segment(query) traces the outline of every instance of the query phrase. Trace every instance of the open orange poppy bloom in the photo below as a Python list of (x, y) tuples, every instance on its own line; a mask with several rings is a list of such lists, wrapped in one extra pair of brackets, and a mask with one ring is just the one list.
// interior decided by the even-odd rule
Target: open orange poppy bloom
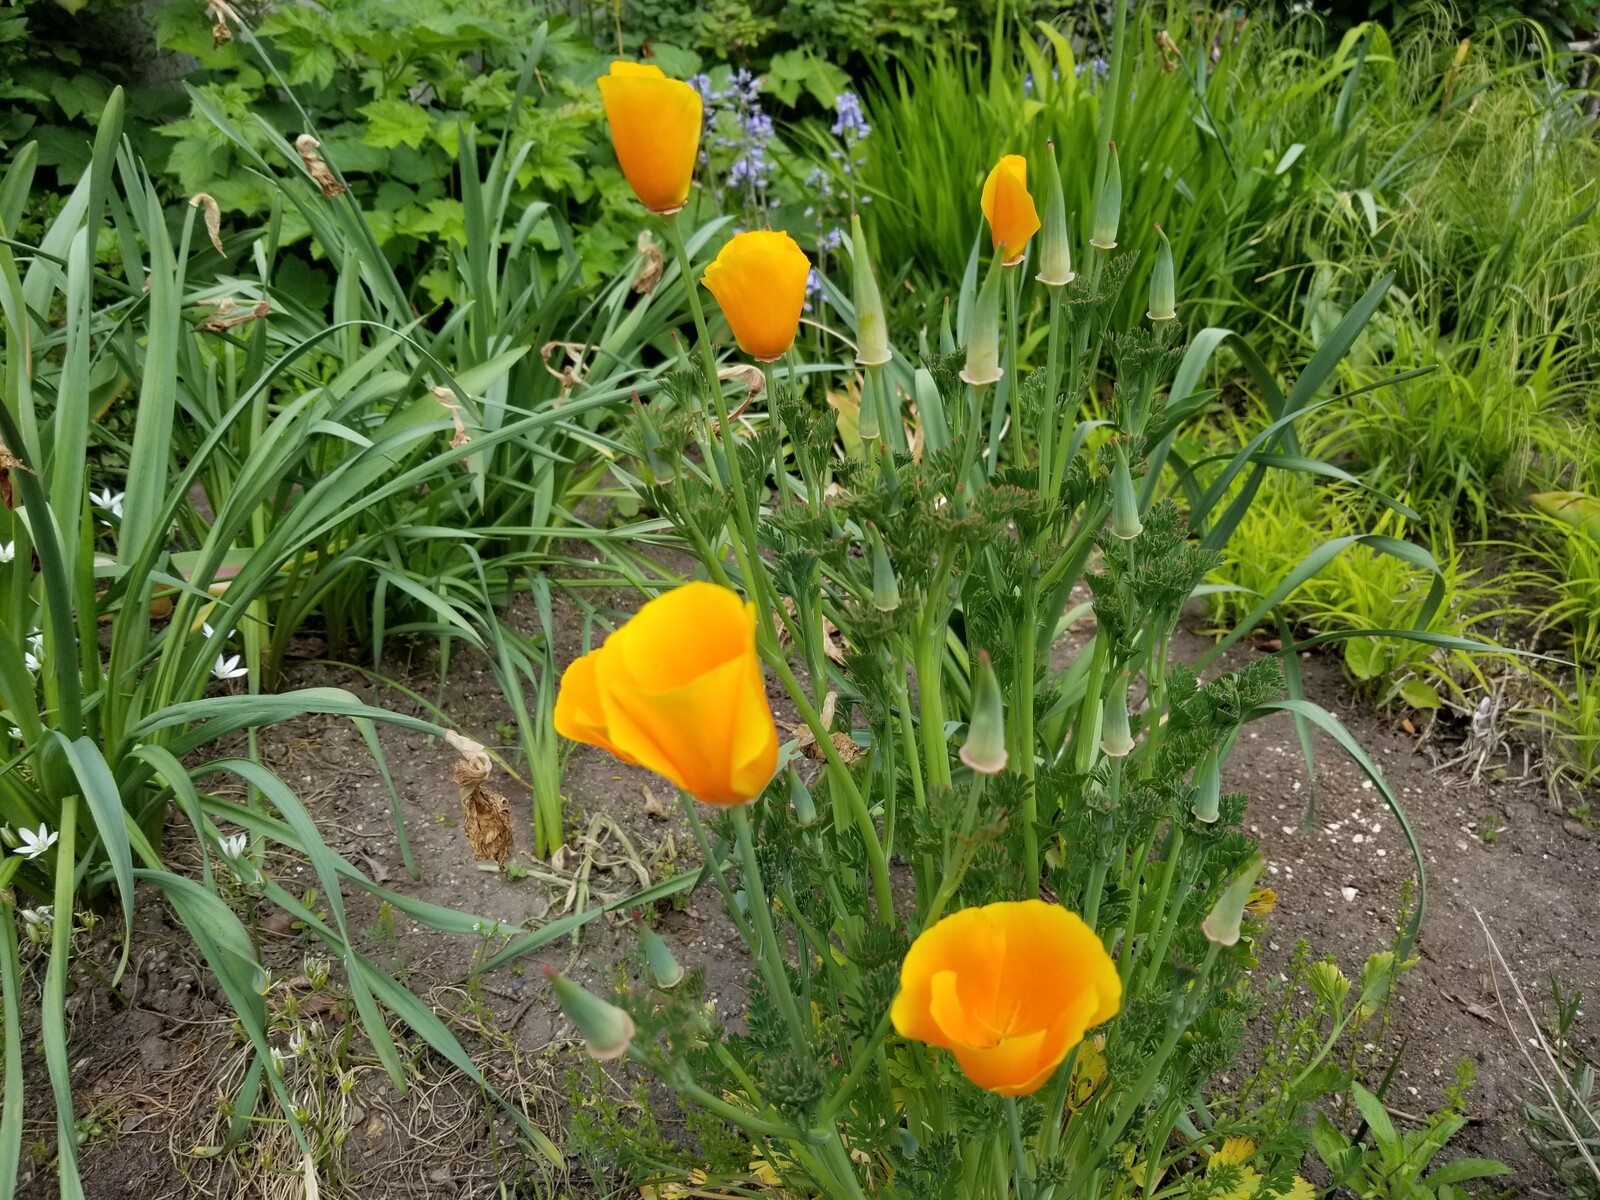
[(970, 908), (944, 918), (918, 935), (902, 963), (900, 989), (891, 1009), (892, 1023), (902, 1036), (951, 1050), (967, 1077), (978, 1086), (1004, 1096), (1030, 1095), (1042, 1086), (1088, 1030), (1118, 1013), (1122, 988), (1115, 965), (1095, 933), (1077, 915), (1057, 905), (1034, 899)]
[(595, 746), (662, 775), (700, 801), (720, 805), (740, 804), (758, 796), (776, 771), (778, 740), (755, 646), (755, 608), (730, 590), (707, 582), (692, 582), (651, 600), (597, 649), (573, 662), (562, 676), (553, 720), (560, 735)]
[(1022, 260), (1028, 242), (1041, 227), (1039, 215), (1026, 184), (1027, 161), (1021, 155), (1008, 155), (1001, 158), (986, 179), (981, 196), (981, 208), (990, 226), (993, 249), (1003, 255), (1003, 260), (1008, 266)]
[(767, 230), (739, 232), (724, 246), (701, 279), (717, 300), (742, 351), (759, 360), (773, 361), (788, 351), (795, 338), (804, 302), (811, 262), (789, 234)]
[(674, 212), (683, 206), (688, 197), (702, 129), (702, 99), (691, 85), (666, 77), (657, 66), (618, 60), (598, 83), (619, 164), (631, 188), (646, 207), (659, 215)]

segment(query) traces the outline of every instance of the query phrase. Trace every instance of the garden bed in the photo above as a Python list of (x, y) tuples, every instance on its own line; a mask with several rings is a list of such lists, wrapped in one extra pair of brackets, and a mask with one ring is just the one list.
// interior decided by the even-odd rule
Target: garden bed
[[(1451, 1149), (1510, 1163), (1514, 1196), (1558, 1195), (1518, 1134), (1529, 1072), (1497, 999), (1480, 912), (1524, 989), (1542, 1012), (1547, 972), (1589, 995), (1600, 994), (1600, 855), (1590, 830), (1551, 811), (1537, 782), (1509, 779), (1492, 763), (1476, 782), (1457, 766), (1435, 767), (1442, 745), (1418, 749), (1394, 718), (1372, 712), (1351, 693), (1332, 661), (1304, 659), (1307, 693), (1339, 714), (1401, 798), (1426, 854), (1430, 892), (1415, 969), (1403, 978), (1388, 1027), (1362, 1061), (1371, 1078), (1402, 1054), (1387, 1100), (1401, 1125), (1439, 1107), (1462, 1059), (1476, 1068), (1467, 1128)], [(422, 880), (404, 878), (384, 785), (349, 722), (318, 715), (279, 725), (262, 740), (262, 759), (298, 787), (330, 845), (392, 888), (511, 924), (557, 918), (583, 887), (590, 905), (637, 889), (641, 867), (656, 876), (691, 865), (696, 856), (678, 813), (650, 815), (650, 798), (669, 796), (659, 780), (584, 746), (574, 750), (564, 779), (574, 840), (553, 865), (530, 859), (527, 797), (511, 792), (517, 851), (506, 874), (475, 866), (463, 835), (451, 748), (398, 730), (383, 734)], [(234, 1157), (197, 1156), (225, 1130), (218, 1101), (236, 1089), (246, 1063), (225, 1003), (157, 895), (141, 890), (131, 967), (121, 986), (127, 1008), (85, 976), (69, 1001), (81, 1118), (88, 1131), (82, 1159), (89, 1197), (280, 1196), (297, 1165), (288, 1136), (264, 1124)], [(426, 1052), (408, 1060), (412, 1093), (397, 1096), (358, 1031), (348, 1049), (335, 1049), (355, 1017), (338, 979), (318, 990), (303, 975), (308, 940), (275, 910), (241, 900), (274, 975), (273, 1005), (316, 1034), (290, 1070), (296, 1093), (315, 1111), (325, 1196), (493, 1196), (499, 1180), (534, 1183), (551, 1177), (549, 1165), (521, 1155), (509, 1123), (464, 1079)], [(1278, 902), (1256, 947), (1262, 1015), (1251, 1036), (1258, 1048), (1275, 1003), (1272, 989), (1301, 938), (1355, 974), (1368, 954), (1392, 945), (1411, 860), (1396, 822), (1363, 774), (1320, 737), (1314, 823), (1301, 833), (1310, 789), (1292, 722), (1283, 716), (1251, 725), (1230, 759), (1224, 785), (1250, 794), (1247, 830), (1261, 841)], [(608, 1195), (614, 1180), (592, 1180), (580, 1163), (603, 1164), (607, 1150), (562, 1136), (575, 1104), (631, 1104), (621, 1083), (605, 1098), (584, 1094), (586, 1060), (536, 968), (546, 962), (598, 986), (628, 957), (634, 936), (602, 919), (521, 963), (470, 981), (476, 944), (418, 929), (358, 892), (347, 900), (368, 952), (444, 1015), (485, 1072), (569, 1153), (568, 1195)], [(724, 1014), (742, 1012), (747, 956), (709, 885), (657, 925), (683, 964), (706, 971), (706, 991)], [(492, 677), (461, 663), (437, 698), (460, 725), (488, 737), (508, 715)], [(292, 671), (294, 685), (341, 686), (406, 711), (410, 703), (352, 671), (309, 662)], [(304, 865), (282, 856), (270, 864), (291, 892), (310, 886)], [(41, 1171), (19, 1193), (27, 1198), (53, 1195), (54, 1176)], [(432, 697), (438, 676), (420, 663), (408, 683)], [(1180, 635), (1179, 652), (1196, 657), (1209, 643), (1194, 632)], [(1580, 1022), (1578, 1050), (1591, 1058), (1600, 1043)], [(99, 965), (115, 961), (109, 944), (88, 955)], [(1520, 1024), (1507, 978), (1498, 987)]]

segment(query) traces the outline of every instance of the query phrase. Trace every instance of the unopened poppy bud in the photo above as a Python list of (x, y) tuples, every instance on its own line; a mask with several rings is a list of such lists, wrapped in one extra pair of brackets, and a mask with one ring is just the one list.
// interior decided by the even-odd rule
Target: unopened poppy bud
[(1040, 270), (1036, 276), (1038, 281), (1053, 290), (1072, 282), (1076, 277), (1072, 267), (1066, 204), (1059, 166), (1053, 142), (1047, 142), (1047, 161), (1044, 170), (1045, 198), (1040, 247)]
[(1202, 924), (1202, 929), (1208, 941), (1225, 946), (1235, 945), (1239, 940), (1246, 903), (1257, 879), (1264, 867), (1264, 859), (1258, 855), (1245, 868), (1225, 889)]
[(804, 828), (814, 824), (817, 818), (817, 813), (813, 797), (798, 771), (791, 768), (789, 772), (789, 792), (797, 824)]
[(988, 273), (980, 290), (968, 332), (965, 365), (959, 377), (974, 388), (999, 382), (1003, 375), (1000, 363), (1000, 299), (1002, 262), (998, 254), (992, 258)]
[(941, 354), (953, 354), (958, 349), (954, 333), (952, 321), (952, 307), (950, 298), (947, 294), (943, 300), (939, 340)]
[(997, 774), (1005, 768), (1008, 758), (1005, 742), (1004, 707), (998, 681), (986, 651), (979, 651), (978, 667), (973, 686), (973, 704), (967, 739), (959, 751), (959, 758), (972, 770), (981, 774)]
[(1215, 823), (1220, 817), (1220, 754), (1214, 750), (1202, 762), (1196, 774), (1191, 810), (1195, 819), (1208, 824)]
[(883, 304), (874, 273), (859, 216), (852, 213), (853, 304), (855, 309), (857, 342), (856, 364), (866, 366), (881, 365), (889, 362), (892, 356)]
[(1111, 141), (1105, 180), (1096, 202), (1091, 245), (1103, 251), (1115, 249), (1122, 202), (1122, 191), (1120, 169), (1115, 143)]
[(1158, 223), (1155, 227), (1160, 242), (1150, 285), (1150, 306), (1147, 316), (1152, 322), (1165, 323), (1176, 319), (1175, 296), (1175, 272), (1171, 244)]
[(602, 999), (548, 966), (546, 972), (563, 1012), (583, 1036), (590, 1056), (602, 1061), (616, 1059), (626, 1053), (636, 1032), (634, 1021), (624, 1010)]
[(1130, 731), (1130, 720), (1128, 706), (1128, 696), (1130, 673), (1124, 670), (1114, 679), (1109, 693), (1103, 702), (1100, 746), (1103, 753), (1110, 757), (1126, 757), (1134, 747), (1134, 741)]
[(1112, 473), (1112, 532), (1118, 538), (1128, 540), (1139, 536), (1143, 529), (1139, 508), (1125, 447), (1119, 443), (1116, 448), (1116, 457)]
[(642, 926), (640, 930), (640, 942), (644, 950), (648, 966), (657, 986), (669, 991), (682, 981), (686, 973), (683, 967), (677, 961), (663, 939), (650, 928)]
[(892, 564), (881, 536), (874, 525), (869, 523), (867, 527), (868, 536), (871, 546), (872, 574), (872, 605), (880, 612), (892, 612), (900, 606), (900, 595), (897, 581)]
[(635, 394), (634, 399), (637, 417), (637, 424), (641, 431), (642, 448), (650, 482), (657, 484), (671, 483), (676, 477), (675, 466), (665, 452), (665, 448), (655, 424)]

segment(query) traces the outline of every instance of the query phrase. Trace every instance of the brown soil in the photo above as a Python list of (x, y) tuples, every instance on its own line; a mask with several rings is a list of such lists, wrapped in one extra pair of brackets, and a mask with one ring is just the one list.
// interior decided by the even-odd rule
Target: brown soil
[[(1390, 1036), (1375, 1057), (1385, 1062), (1403, 1040), (1404, 1055), (1389, 1103), (1404, 1114), (1435, 1109), (1463, 1056), (1477, 1065), (1471, 1124), (1455, 1146), (1512, 1164), (1512, 1196), (1558, 1195), (1519, 1138), (1518, 1111), (1528, 1073), (1495, 995), (1479, 911), (1536, 1007), (1545, 996), (1548, 971), (1591, 996), (1600, 992), (1598, 849), (1587, 830), (1550, 811), (1538, 786), (1436, 769), (1391, 720), (1359, 704), (1329, 661), (1305, 661), (1307, 692), (1341, 717), (1401, 796), (1426, 852), (1430, 889), (1417, 966), (1404, 980)], [(307, 716), (263, 733), (262, 755), (303, 797), (329, 844), (391, 888), (514, 926), (620, 896), (697, 855), (678, 814), (648, 815), (647, 789), (666, 803), (671, 793), (648, 775), (581, 746), (572, 752), (564, 780), (573, 845), (553, 865), (531, 859), (528, 795), (498, 770), (492, 782), (511, 797), (521, 878), (476, 867), (462, 835), (453, 751), (443, 743), (391, 729), (382, 734), (422, 878), (414, 883), (403, 870), (385, 788), (353, 727), (339, 719)], [(244, 1151), (217, 1158), (199, 1154), (228, 1128), (220, 1102), (236, 1090), (248, 1060), (222, 996), (158, 897), (140, 893), (133, 957), (118, 1000), (84, 975), (71, 998), (75, 1089), (88, 1137), (80, 1155), (93, 1200), (301, 1195), (298, 1155), (264, 1099)], [(362, 1038), (340, 1046), (357, 1019), (337, 986), (314, 991), (303, 976), (310, 939), (267, 906), (240, 896), (275, 976), (268, 1004), (281, 1018), (275, 1046), (300, 1027), (311, 1047), (289, 1065), (297, 1093), (326, 1137), (322, 1197), (493, 1196), (601, 1195), (594, 1183), (518, 1155), (512, 1127), (479, 1090), (430, 1053), (411, 1056), (410, 1094), (398, 1095)], [(1261, 982), (1276, 980), (1299, 938), (1355, 975), (1368, 953), (1389, 947), (1410, 858), (1396, 822), (1363, 774), (1320, 737), (1314, 828), (1299, 834), (1310, 790), (1291, 722), (1284, 716), (1252, 725), (1231, 757), (1229, 786), (1253, 795), (1247, 823), (1264, 847), (1279, 900), (1262, 953)], [(591, 982), (607, 978), (634, 943), (623, 916), (592, 921), (580, 934), (469, 984), (470, 966), (486, 942), (431, 933), (347, 887), (348, 914), (368, 953), (444, 1015), (486, 1075), (542, 1129), (559, 1130), (579, 1052), (536, 970), (547, 962)], [(721, 1012), (739, 1011), (747, 961), (709, 886), (664, 918), (662, 930), (682, 962), (703, 967)], [(507, 712), (491, 675), (459, 659), (445, 686), (420, 669), (409, 682), (489, 745)], [(420, 706), (350, 670), (305, 664), (285, 686), (339, 685), (387, 707), (426, 716)], [(267, 865), (291, 892), (314, 886), (309, 867), (284, 857)], [(29, 1096), (46, 1096), (35, 1031), (27, 1031)], [(33, 1199), (55, 1195), (53, 1174), (39, 1163), (19, 1194)], [(41, 1105), (27, 1115), (27, 1143), (54, 1141)], [(170, 830), (174, 858), (197, 862), (192, 839), (176, 823)], [(116, 958), (102, 937), (84, 957), (103, 966)], [(1579, 1050), (1594, 1061), (1596, 1040), (1587, 1035)], [(575, 632), (560, 653), (577, 654)]]

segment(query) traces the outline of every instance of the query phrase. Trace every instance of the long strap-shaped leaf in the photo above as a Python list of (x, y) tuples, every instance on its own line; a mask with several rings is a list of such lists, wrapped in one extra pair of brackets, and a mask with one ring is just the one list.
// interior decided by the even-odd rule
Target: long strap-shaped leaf
[(1425, 867), (1418, 839), (1400, 802), (1378, 767), (1340, 721), (1328, 710), (1311, 701), (1291, 698), (1263, 703), (1246, 718), (1255, 719), (1281, 711), (1308, 721), (1330, 736), (1361, 768), (1382, 796), (1398, 822), (1412, 855), (1418, 887), (1415, 906), (1397, 948), (1401, 958), (1409, 956), (1425, 912), (1427, 897)]

